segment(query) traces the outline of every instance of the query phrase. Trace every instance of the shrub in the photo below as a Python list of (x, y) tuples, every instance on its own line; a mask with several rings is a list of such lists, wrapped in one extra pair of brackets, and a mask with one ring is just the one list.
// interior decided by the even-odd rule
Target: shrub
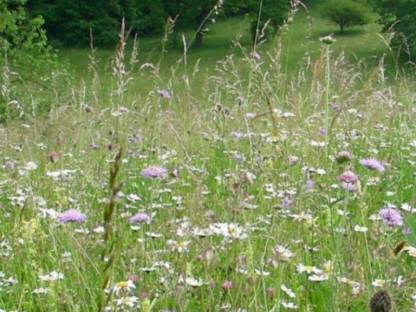
[(42, 17), (29, 17), (24, 7), (26, 0), (0, 0), (0, 47), (9, 49), (22, 51), (43, 49), (46, 45), (46, 37), (45, 32), (42, 28), (44, 21)]
[(46, 35), (43, 27), (43, 18), (30, 16), (25, 8), (26, 0), (0, 0), (0, 110), (0, 122), (4, 122), (11, 118), (18, 116), (24, 116), (29, 110), (31, 114), (41, 111), (48, 111), (52, 102), (43, 97), (36, 105), (27, 93), (27, 89), (31, 86), (36, 88), (40, 93), (48, 88), (52, 88), (62, 81), (63, 76), (61, 74), (67, 75), (65, 67), (59, 64), (56, 58), (56, 55), (48, 45)]

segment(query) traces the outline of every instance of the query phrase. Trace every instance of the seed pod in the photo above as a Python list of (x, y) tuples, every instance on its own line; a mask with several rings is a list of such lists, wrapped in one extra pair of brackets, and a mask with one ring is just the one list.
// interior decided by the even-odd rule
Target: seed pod
[(399, 243), (394, 249), (394, 254), (397, 255), (404, 249), (406, 245), (406, 241), (403, 241)]
[(386, 290), (378, 290), (372, 297), (370, 301), (370, 311), (373, 312), (387, 312), (391, 311), (392, 305), (392, 300), (390, 296)]

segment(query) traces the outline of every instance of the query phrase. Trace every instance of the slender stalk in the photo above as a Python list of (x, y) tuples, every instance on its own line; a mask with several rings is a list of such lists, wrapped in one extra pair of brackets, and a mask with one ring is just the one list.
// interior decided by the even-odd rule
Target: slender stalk
[(105, 207), (103, 216), (104, 228), (103, 242), (104, 248), (101, 255), (101, 259), (103, 263), (101, 293), (98, 304), (98, 311), (104, 311), (106, 305), (109, 299), (105, 292), (111, 280), (113, 267), (115, 260), (115, 244), (113, 222), (114, 217), (117, 207), (117, 197), (122, 187), (121, 183), (117, 182), (117, 178), (120, 170), (123, 152), (121, 147), (110, 168), (110, 177), (109, 181), (110, 199), (108, 203)]
[[(326, 97), (325, 101), (326, 107), (325, 106), (326, 111), (325, 114), (326, 130), (326, 134), (328, 138), (330, 135), (331, 128), (330, 119), (330, 114), (329, 110), (330, 104), (330, 97), (331, 81), (330, 60), (330, 53), (331, 53), (329, 44), (328, 46), (327, 44), (325, 48), (326, 56)], [(327, 142), (326, 152), (326, 156), (328, 157), (330, 146), (329, 142)]]

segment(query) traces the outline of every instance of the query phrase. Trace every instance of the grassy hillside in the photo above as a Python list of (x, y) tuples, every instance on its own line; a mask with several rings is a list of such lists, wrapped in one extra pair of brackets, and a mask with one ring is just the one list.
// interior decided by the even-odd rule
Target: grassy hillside
[[(277, 45), (281, 43), (280, 51), (284, 60), (285, 71), (289, 74), (295, 73), (299, 69), (299, 64), (306, 54), (315, 57), (319, 56), (321, 45), (319, 38), (333, 33), (338, 41), (333, 48), (333, 53), (335, 57), (344, 52), (349, 60), (362, 61), (370, 68), (378, 62), (383, 54), (387, 55), (387, 60), (391, 62), (390, 53), (380, 34), (380, 26), (374, 23), (361, 27), (353, 27), (347, 30), (345, 34), (339, 34), (337, 26), (322, 18), (320, 10), (320, 1), (316, 4), (310, 6), (308, 11), (301, 9), (295, 16), (288, 29), (282, 31), (282, 35), (271, 42), (267, 43), (259, 49), (261, 53), (273, 52)], [(212, 26), (205, 39), (203, 47), (190, 50), (187, 55), (187, 67), (192, 68), (197, 62), (204, 73), (213, 73), (216, 62), (231, 54), (235, 55), (236, 59), (244, 54), (237, 42), (245, 49), (245, 53), (251, 49), (251, 44), (248, 18), (233, 18), (235, 19), (220, 20)], [(160, 73), (162, 77), (169, 77), (171, 68), (183, 55), (182, 42), (179, 34), (174, 45), (171, 38), (167, 45), (165, 53), (161, 53), (161, 38), (139, 38), (140, 51), (139, 56), (140, 63), (160, 63)], [(83, 73), (89, 61), (88, 55), (90, 51), (86, 49), (67, 49), (60, 52), (61, 57), (68, 60), (75, 71), (76, 75)], [(100, 63), (99, 70), (105, 70), (114, 54), (114, 50), (107, 50), (98, 48), (97, 55)], [(189, 41), (193, 33), (186, 34)], [(184, 70), (182, 66), (178, 70)]]

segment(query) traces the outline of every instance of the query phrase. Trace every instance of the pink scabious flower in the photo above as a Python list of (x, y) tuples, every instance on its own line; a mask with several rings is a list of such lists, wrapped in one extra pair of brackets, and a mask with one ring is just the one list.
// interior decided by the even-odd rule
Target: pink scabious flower
[(361, 159), (360, 162), (361, 165), (371, 170), (374, 170), (380, 172), (384, 172), (385, 170), (385, 168), (383, 164), (379, 161), (375, 159)]
[(158, 166), (151, 166), (146, 168), (141, 171), (141, 176), (145, 178), (148, 178), (152, 179), (157, 178), (162, 178), (166, 177), (167, 173), (167, 171), (165, 168)]
[(346, 190), (351, 191), (356, 191), (358, 187), (357, 182), (358, 184), (358, 179), (357, 175), (353, 172), (349, 170), (347, 170), (339, 176), (339, 180), (341, 181), (341, 187)]
[(74, 209), (70, 209), (58, 215), (57, 220), (62, 223), (74, 222), (79, 223), (83, 222), (87, 219), (86, 215)]
[(387, 207), (380, 210), (379, 215), (385, 225), (392, 227), (399, 227), (403, 225), (403, 220), (401, 214), (395, 209), (391, 207)]
[(130, 224), (145, 223), (150, 223), (151, 219), (151, 217), (147, 214), (143, 212), (139, 212), (128, 219)]

